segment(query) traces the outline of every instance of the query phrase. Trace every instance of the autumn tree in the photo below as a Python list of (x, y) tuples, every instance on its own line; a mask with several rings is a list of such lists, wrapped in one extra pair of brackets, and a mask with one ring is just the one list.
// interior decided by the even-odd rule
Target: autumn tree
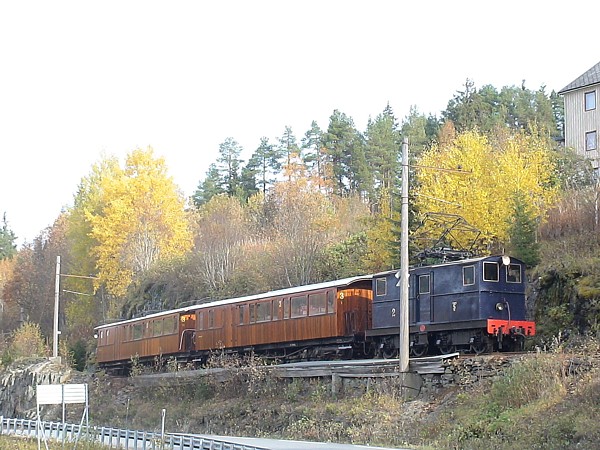
[(325, 248), (331, 241), (334, 231), (333, 225), (335, 217), (332, 205), (326, 197), (309, 184), (305, 178), (299, 178), (290, 182), (278, 183), (269, 199), (267, 207), (273, 211), (273, 237), (276, 244), (273, 248), (273, 268), (277, 270), (278, 284), (284, 286), (294, 286), (313, 283), (317, 280), (318, 260)]
[(214, 198), (200, 209), (196, 221), (194, 243), (195, 260), (199, 268), (200, 277), (199, 281), (206, 286), (206, 291), (212, 295), (218, 294), (228, 290), (228, 284), (233, 277), (243, 257), (244, 245), (251, 240), (247, 215), (238, 198), (222, 195)]
[[(148, 270), (155, 262), (178, 256), (186, 252), (191, 247), (191, 237), (184, 209), (184, 200), (173, 181), (168, 175), (164, 159), (154, 157), (152, 148), (146, 150), (136, 149), (127, 156), (124, 168), (111, 166), (110, 170), (97, 179), (98, 184), (93, 191), (98, 197), (86, 205), (85, 215), (90, 227), (90, 236), (95, 243), (91, 251), (97, 262), (98, 275), (101, 284), (106, 284), (108, 291), (117, 297), (122, 297), (134, 277)], [(113, 304), (112, 315), (119, 315), (117, 305)]]
[[(4, 293), (6, 302), (18, 308), (20, 312), (20, 321), (28, 321), (39, 325), (42, 332), (45, 336), (52, 336), (53, 328), (53, 318), (55, 287), (56, 257), (60, 255), (65, 257), (65, 263), (68, 264), (68, 257), (69, 251), (66, 236), (67, 222), (65, 214), (61, 214), (52, 226), (42, 231), (32, 242), (25, 245), (14, 258), (14, 264), (10, 278), (6, 283)], [(64, 322), (64, 308), (61, 308), (59, 320), (62, 330)], [(18, 323), (14, 323), (11, 328), (17, 327)]]
[(507, 218), (513, 214), (513, 199), (518, 192), (522, 195), (533, 217), (543, 219), (547, 208), (556, 196), (557, 186), (553, 182), (555, 169), (549, 142), (541, 137), (523, 132), (501, 133), (490, 139), (475, 131), (460, 133), (450, 144), (443, 147), (435, 146), (424, 154), (420, 162), (421, 166), (463, 170), (469, 173), (461, 174), (423, 168), (419, 170), (419, 182), (417, 204), (419, 212), (442, 211), (459, 215), (482, 232), (482, 245), (489, 251), (492, 245), (506, 243), (509, 239)]

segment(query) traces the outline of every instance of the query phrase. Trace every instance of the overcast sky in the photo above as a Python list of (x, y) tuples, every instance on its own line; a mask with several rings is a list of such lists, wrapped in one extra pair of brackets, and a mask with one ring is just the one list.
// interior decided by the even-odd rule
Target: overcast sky
[(264, 135), (274, 141), (289, 124), (299, 140), (315, 119), (324, 130), (334, 108), (351, 116), (357, 128), (364, 132), (368, 118), (377, 116), (389, 102), (399, 120), (405, 117), (413, 104), (423, 113), (439, 114), (468, 77), (479, 87), (488, 83), (498, 88), (525, 83), (531, 89), (559, 90), (600, 60), (600, 41), (597, 24), (600, 3), (576, 0), (561, 4), (526, 1), (348, 1), (282, 1), (59, 1), (0, 0), (0, 214), (6, 212), (10, 228), (17, 234), (20, 243), (31, 241), (57, 218), (62, 208), (70, 206), (79, 182), (105, 154), (122, 157), (134, 149), (150, 146), (166, 160), (170, 173), (186, 196), (191, 195), (218, 154), (218, 145), (231, 135), (244, 147), (246, 160)]

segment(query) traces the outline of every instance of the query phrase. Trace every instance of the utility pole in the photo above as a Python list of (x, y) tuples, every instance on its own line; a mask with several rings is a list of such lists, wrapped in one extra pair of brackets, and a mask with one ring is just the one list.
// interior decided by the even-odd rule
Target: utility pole
[(56, 264), (55, 292), (54, 315), (53, 340), (53, 357), (57, 359), (58, 353), (58, 338), (59, 332), (58, 328), (59, 306), (60, 279), (60, 257), (61, 256), (57, 255)]
[(399, 368), (400, 372), (408, 372), (409, 362), (409, 275), (408, 240), (408, 227), (409, 223), (408, 218), (409, 167), (408, 150), (408, 138), (404, 136), (402, 146), (401, 212), (401, 240), (400, 245), (401, 249), (400, 268), (400, 316), (399, 337)]

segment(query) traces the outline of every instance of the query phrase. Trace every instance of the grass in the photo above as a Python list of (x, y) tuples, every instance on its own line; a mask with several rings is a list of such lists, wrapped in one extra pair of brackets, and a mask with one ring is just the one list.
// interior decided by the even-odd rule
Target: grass
[[(38, 446), (37, 439), (33, 439), (11, 436), (0, 436), (0, 450), (38, 450)], [(76, 449), (83, 450), (106, 450), (106, 447), (101, 445), (87, 442), (79, 442)], [(45, 448), (44, 443), (41, 448)], [(50, 448), (54, 447), (51, 443)]]
[(153, 431), (158, 431), (161, 421), (161, 409), (166, 408), (166, 431), (362, 444), (376, 446), (429, 449), (577, 449), (600, 448), (600, 384), (600, 348), (594, 340), (568, 349), (561, 343), (551, 352), (531, 356), (515, 363), (500, 376), (493, 379), (483, 379), (471, 385), (440, 389), (412, 401), (403, 400), (400, 387), (394, 378), (371, 379), (368, 385), (355, 381), (345, 386), (343, 395), (333, 395), (327, 379), (278, 379), (270, 377), (262, 364), (255, 361), (228, 361), (233, 375), (224, 381), (213, 377), (198, 378), (184, 384), (171, 384), (165, 380), (160, 386), (135, 387), (126, 379), (115, 379), (98, 374), (90, 385), (90, 420), (99, 425)]

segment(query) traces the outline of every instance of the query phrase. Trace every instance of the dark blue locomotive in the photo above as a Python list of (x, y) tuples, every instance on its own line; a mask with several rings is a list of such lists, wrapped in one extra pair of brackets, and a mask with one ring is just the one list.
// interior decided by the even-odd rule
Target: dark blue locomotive
[[(496, 350), (509, 351), (521, 349), (525, 337), (535, 335), (535, 322), (526, 320), (525, 299), (525, 283), (524, 262), (508, 256), (491, 256), (448, 262), (437, 265), (417, 267), (410, 270), (409, 295), (410, 350), (412, 356), (422, 356), (429, 353), (447, 354), (456, 351), (468, 351), (478, 353)], [(366, 332), (366, 338), (373, 341), (384, 357), (393, 357), (399, 348), (400, 294), (395, 271), (373, 275), (372, 326)]]

